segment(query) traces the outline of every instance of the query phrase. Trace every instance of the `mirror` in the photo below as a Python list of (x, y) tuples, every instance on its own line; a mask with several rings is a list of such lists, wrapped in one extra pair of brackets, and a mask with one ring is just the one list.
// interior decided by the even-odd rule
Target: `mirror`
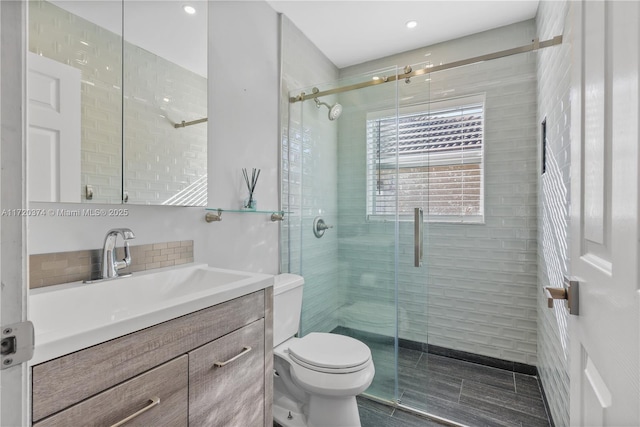
[(206, 206), (207, 138), (207, 64), (207, 16), (206, 1), (195, 1), (188, 3), (196, 10), (192, 15), (185, 12), (186, 3), (176, 1), (90, 0), (76, 1), (29, 1), (29, 52), (28, 56), (29, 128), (28, 148), (30, 201), (114, 203), (195, 206)]
[[(28, 2), (29, 26), (29, 52), (27, 58), (28, 69), (29, 125), (27, 148), (29, 166), (28, 179), (30, 201), (79, 202), (87, 200), (83, 190), (89, 185), (95, 190), (92, 201), (103, 203), (121, 203), (122, 149), (122, 43), (121, 32), (122, 3), (113, 1), (91, 2), (51, 2), (37, 0)], [(110, 25), (98, 26), (92, 22), (100, 16)], [(66, 9), (74, 7), (74, 14)]]
[(124, 0), (124, 64), (124, 200), (131, 204), (149, 204), (206, 206), (207, 182), (207, 1), (178, 2), (174, 1), (132, 1)]

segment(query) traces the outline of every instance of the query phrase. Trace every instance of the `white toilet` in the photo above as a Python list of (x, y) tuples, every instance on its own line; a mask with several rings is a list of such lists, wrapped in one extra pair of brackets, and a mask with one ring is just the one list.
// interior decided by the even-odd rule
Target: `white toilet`
[(355, 339), (341, 335), (325, 333), (311, 333), (301, 338), (294, 337), (298, 331), (302, 304), (302, 292), (304, 280), (301, 276), (290, 274), (282, 274), (275, 277), (274, 292), (274, 421), (285, 427), (361, 427), (355, 396), (367, 389), (373, 379), (375, 371), (370, 349), (363, 343)]

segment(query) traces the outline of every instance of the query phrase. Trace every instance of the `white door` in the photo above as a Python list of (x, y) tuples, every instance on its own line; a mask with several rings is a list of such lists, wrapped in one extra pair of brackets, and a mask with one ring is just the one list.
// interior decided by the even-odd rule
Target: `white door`
[[(26, 2), (8, 1), (0, 1), (0, 105), (0, 209), (4, 213), (0, 217), (1, 238), (0, 243), (0, 277), (2, 285), (0, 289), (0, 336), (4, 339), (15, 335), (15, 328), (10, 331), (9, 325), (19, 324), (25, 320), (27, 312), (26, 263), (26, 217), (21, 214), (26, 206), (24, 183), (24, 138), (25, 130), (24, 112), (25, 102), (24, 61), (26, 48), (24, 44), (26, 28)], [(4, 369), (0, 369), (0, 426), (21, 426), (28, 425), (30, 404), (27, 367), (27, 363), (19, 363), (14, 353), (0, 356)], [(18, 339), (17, 345), (25, 344)]]
[(639, 103), (640, 3), (621, 1), (583, 1), (572, 3), (572, 20), (574, 28), (574, 54), (572, 83), (571, 176), (571, 273), (579, 282), (579, 316), (572, 316), (569, 324), (571, 345), (570, 400), (571, 426), (640, 426), (640, 301), (638, 277), (639, 251), (638, 214), (639, 208)]
[(81, 160), (80, 146), (81, 134), (80, 125), (81, 117), (80, 70), (53, 60), (30, 52), (27, 57), (29, 73), (28, 81), (29, 119), (28, 145), (27, 149), (28, 163), (28, 192), (30, 201), (47, 202), (81, 202), (81, 194), (80, 166)]

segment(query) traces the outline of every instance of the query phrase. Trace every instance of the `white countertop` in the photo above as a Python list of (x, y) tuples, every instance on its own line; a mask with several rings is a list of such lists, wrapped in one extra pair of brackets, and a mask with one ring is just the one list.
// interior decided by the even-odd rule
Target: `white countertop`
[(35, 289), (29, 292), (29, 319), (33, 322), (35, 330), (35, 353), (29, 365), (35, 365), (154, 325), (169, 320), (273, 286), (274, 275), (251, 273), (210, 267), (205, 264), (190, 264), (180, 266), (135, 273), (129, 277), (86, 284), (78, 282)]

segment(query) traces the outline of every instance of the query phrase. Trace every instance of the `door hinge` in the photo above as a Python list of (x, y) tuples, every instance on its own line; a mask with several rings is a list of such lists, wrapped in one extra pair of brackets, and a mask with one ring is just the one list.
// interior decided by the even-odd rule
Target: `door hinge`
[(33, 356), (34, 352), (34, 330), (32, 322), (26, 321), (24, 322), (7, 325), (2, 327), (0, 346), (0, 369), (6, 369), (30, 360)]

